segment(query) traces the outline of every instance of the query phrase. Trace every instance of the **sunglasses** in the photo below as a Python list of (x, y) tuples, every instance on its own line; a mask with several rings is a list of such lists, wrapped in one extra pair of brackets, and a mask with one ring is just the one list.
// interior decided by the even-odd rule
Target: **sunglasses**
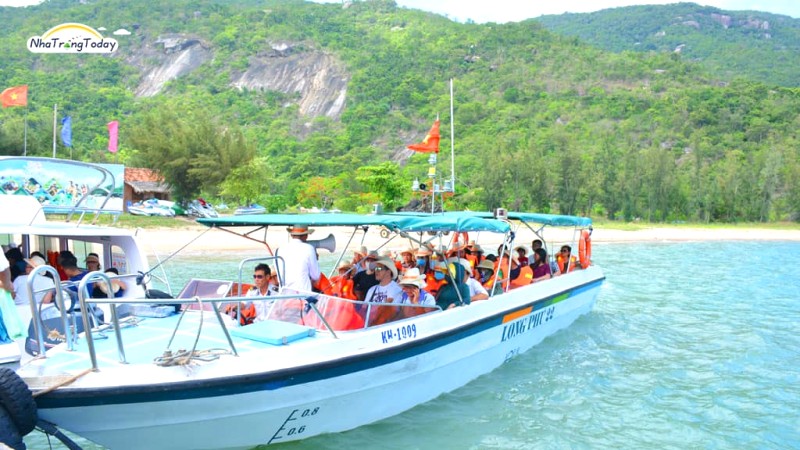
[(380, 266), (379, 266), (374, 269), (375, 272), (388, 270), (387, 268)]
[(260, 279), (264, 278), (264, 275), (258, 274), (254, 274), (253, 277), (255, 279)]

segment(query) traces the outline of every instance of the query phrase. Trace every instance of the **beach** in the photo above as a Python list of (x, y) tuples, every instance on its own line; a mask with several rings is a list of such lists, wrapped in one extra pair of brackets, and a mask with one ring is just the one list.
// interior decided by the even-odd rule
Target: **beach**
[[(728, 241), (800, 241), (800, 230), (788, 230), (741, 228), (719, 228), (661, 227), (656, 226), (633, 230), (622, 230), (606, 228), (595, 228), (592, 234), (592, 243), (622, 243)], [(252, 250), (264, 248), (263, 244), (217, 229), (210, 229), (189, 223), (185, 228), (162, 228), (144, 229), (139, 232), (145, 248), (152, 248), (160, 254), (171, 253), (185, 247), (187, 252), (202, 252)], [(410, 241), (399, 237), (384, 245), (385, 241), (376, 230), (371, 230), (365, 235), (361, 232), (357, 233), (347, 246), (348, 250), (357, 249), (363, 245), (371, 250), (385, 245), (381, 248), (397, 251), (412, 245)], [(549, 248), (577, 242), (577, 237), (571, 228), (547, 227), (544, 236)], [(351, 238), (353, 228), (339, 227), (326, 227), (316, 230), (309, 238), (313, 240), (324, 239), (330, 232), (335, 238), (337, 251), (341, 250)], [(492, 247), (501, 244), (500, 236), (487, 233), (470, 233), (470, 239), (475, 239), (491, 253)], [(277, 229), (271, 229), (267, 243), (271, 249), (277, 248), (288, 239), (288, 235)], [(520, 228), (514, 244), (530, 246), (531, 241), (537, 237), (528, 228)], [(252, 234), (255, 239), (263, 238), (265, 232), (260, 231)]]

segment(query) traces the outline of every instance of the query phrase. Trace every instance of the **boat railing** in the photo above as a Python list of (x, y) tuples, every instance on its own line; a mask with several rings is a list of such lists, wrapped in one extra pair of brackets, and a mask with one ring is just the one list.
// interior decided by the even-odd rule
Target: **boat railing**
[[(37, 277), (43, 277), (49, 274), (53, 280), (59, 280), (59, 275), (57, 271), (54, 267), (47, 265), (44, 265), (34, 268), (28, 276), (26, 285), (28, 292), (32, 317), (33, 326), (39, 349), (39, 355), (44, 357), (45, 353), (44, 328), (43, 322), (38, 310), (38, 304), (36, 300), (36, 295), (42, 292), (34, 290), (34, 282)], [(62, 284), (56, 281), (53, 288), (48, 288), (43, 292), (54, 290), (54, 300), (60, 313), (61, 324), (65, 334), (65, 339), (69, 350), (74, 352), (74, 346), (76, 337), (73, 332), (74, 320), (74, 316), (71, 316), (73, 323), (69, 323), (69, 315), (65, 307), (63, 299), (63, 289)]]

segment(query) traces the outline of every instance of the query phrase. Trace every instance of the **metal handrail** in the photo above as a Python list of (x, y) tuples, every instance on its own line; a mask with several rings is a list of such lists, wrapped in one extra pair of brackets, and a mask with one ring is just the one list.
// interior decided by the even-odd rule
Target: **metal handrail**
[[(45, 276), (44, 273), (48, 273), (52, 275), (53, 280), (60, 280), (59, 275), (56, 269), (48, 265), (43, 265), (33, 269), (29, 275), (26, 283), (29, 296), (29, 301), (31, 309), (35, 335), (37, 336), (39, 349), (39, 356), (46, 357), (44, 342), (43, 330), (44, 326), (38, 310), (35, 294), (40, 292), (35, 292), (33, 288), (33, 283), (36, 276)], [(64, 304), (62, 295), (63, 291), (60, 281), (54, 281), (54, 293), (56, 305), (60, 311), (62, 322), (69, 351), (74, 351), (74, 346), (75, 338), (72, 333), (72, 329), (67, 322), (67, 315)]]

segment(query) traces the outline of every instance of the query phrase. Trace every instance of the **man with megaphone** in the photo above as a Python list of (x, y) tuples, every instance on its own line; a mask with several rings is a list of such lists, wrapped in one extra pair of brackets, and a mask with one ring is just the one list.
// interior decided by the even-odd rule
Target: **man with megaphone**
[(283, 286), (290, 289), (308, 292), (312, 291), (312, 285), (319, 280), (321, 275), (315, 247), (306, 242), (309, 234), (313, 233), (314, 229), (309, 229), (307, 225), (296, 225), (286, 228), (292, 239), (277, 251), (275, 255), (282, 258), (284, 262), (284, 270), (280, 274)]

